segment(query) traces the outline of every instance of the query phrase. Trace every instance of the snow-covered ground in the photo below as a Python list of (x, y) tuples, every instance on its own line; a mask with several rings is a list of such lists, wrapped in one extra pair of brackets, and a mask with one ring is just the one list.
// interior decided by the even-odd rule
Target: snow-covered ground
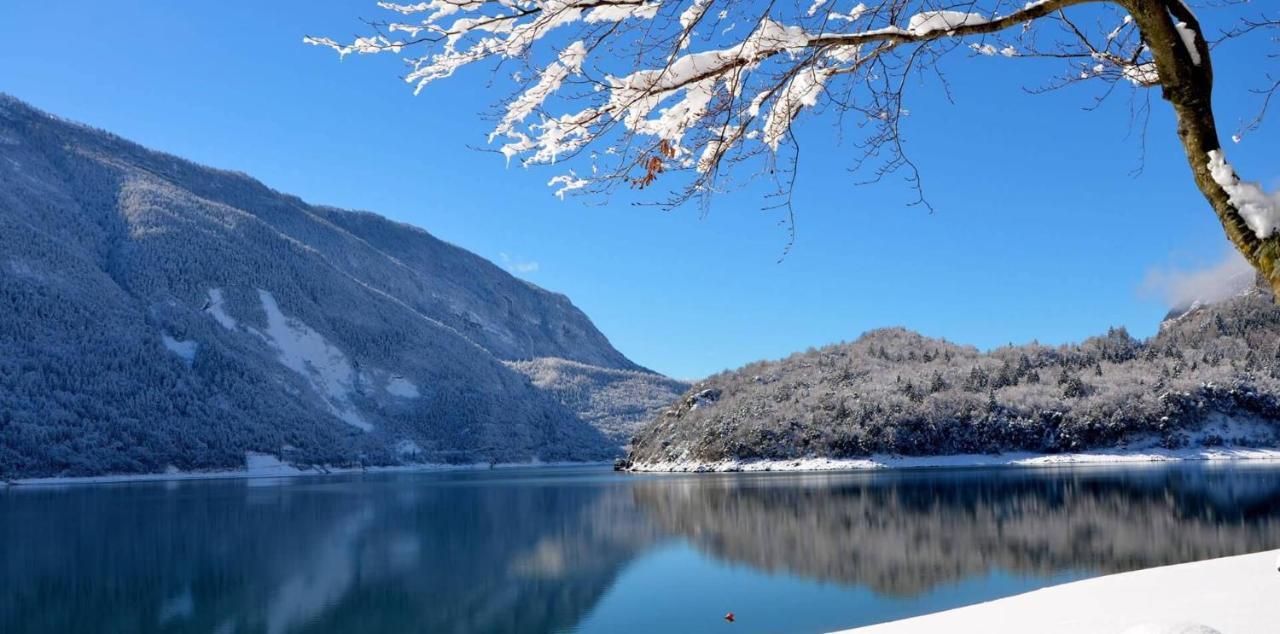
[(1155, 568), (1079, 581), (990, 602), (848, 631), (844, 634), (938, 634), (978, 632), (989, 634), (1272, 634), (1280, 631), (1280, 576), (1277, 559), (1280, 550)]
[(907, 457), (903, 456), (873, 455), (867, 458), (835, 459), (825, 458), (809, 458), (785, 460), (729, 460), (713, 462), (681, 461), (632, 464), (629, 470), (637, 472), (834, 471), (850, 471), (895, 468), (936, 468), (1014, 466), (1043, 466), (1077, 464), (1137, 463), (1188, 460), (1214, 461), (1249, 460), (1280, 460), (1280, 449), (1264, 448), (1194, 447), (1174, 450), (1152, 448), (1103, 450), (1077, 453), (1047, 454), (1032, 453), (976, 454)]

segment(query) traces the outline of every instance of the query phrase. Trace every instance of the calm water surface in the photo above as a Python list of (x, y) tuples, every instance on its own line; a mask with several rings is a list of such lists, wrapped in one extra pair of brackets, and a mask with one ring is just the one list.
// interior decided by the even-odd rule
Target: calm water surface
[[(598, 468), (129, 484), (0, 490), (0, 632), (9, 633), (490, 633), (620, 633), (635, 632), (814, 633), (928, 613), (1090, 576), (1273, 548), (1280, 544), (1280, 466), (1175, 465), (1142, 467), (925, 471), (889, 473), (623, 476)], [(720, 619), (729, 610), (738, 617), (732, 625)]]

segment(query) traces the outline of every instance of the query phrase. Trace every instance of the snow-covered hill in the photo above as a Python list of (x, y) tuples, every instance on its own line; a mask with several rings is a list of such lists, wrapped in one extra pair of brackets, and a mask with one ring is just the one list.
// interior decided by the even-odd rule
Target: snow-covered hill
[(560, 402), (607, 435), (618, 446), (626, 445), (641, 425), (678, 399), (690, 385), (677, 380), (643, 371), (598, 367), (558, 358), (543, 358), (530, 361), (508, 362), (509, 366), (529, 376), (536, 386), (549, 392)]
[(507, 362), (547, 358), (662, 379), (624, 358), (567, 298), (512, 277), (498, 266), (416, 228), (367, 213), (315, 206), (268, 188), (245, 175), (203, 167), (43, 113), (0, 95), (0, 478), (239, 468), (248, 454), (270, 454), (295, 463), (346, 465), (449, 462), (606, 459), (618, 453), (618, 445)]
[(982, 351), (897, 328), (870, 331), (853, 342), (829, 346), (776, 361), (760, 362), (706, 379), (637, 433), (629, 459), (636, 470), (712, 470), (762, 467), (799, 469), (894, 463), (892, 456), (945, 456), (1015, 452), (1059, 454), (1111, 449), (1161, 456), (1204, 454), (1191, 448), (1280, 447), (1280, 312), (1269, 290), (1253, 287), (1220, 303), (1198, 305), (1166, 320), (1157, 336), (1141, 342), (1119, 328), (1076, 345), (1054, 347), (1032, 344)]

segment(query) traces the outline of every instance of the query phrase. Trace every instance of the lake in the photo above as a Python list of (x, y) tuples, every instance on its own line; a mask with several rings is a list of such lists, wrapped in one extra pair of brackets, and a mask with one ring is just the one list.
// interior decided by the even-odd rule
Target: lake
[(207, 633), (622, 633), (635, 632), (816, 633), (928, 613), (1091, 576), (1275, 548), (1280, 542), (1280, 466), (1257, 463), (803, 474), (623, 475), (598, 467), (359, 475), (282, 479), (180, 481), (0, 490), (0, 633)]

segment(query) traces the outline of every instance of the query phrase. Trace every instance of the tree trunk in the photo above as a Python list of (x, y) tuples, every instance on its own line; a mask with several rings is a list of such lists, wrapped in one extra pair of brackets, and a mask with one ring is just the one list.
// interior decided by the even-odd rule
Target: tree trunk
[[(1132, 15), (1153, 55), (1162, 90), (1162, 97), (1173, 106), (1177, 119), (1177, 131), (1198, 187), (1218, 215), (1226, 235), (1280, 298), (1280, 235), (1275, 234), (1261, 240), (1230, 202), (1228, 193), (1214, 180), (1208, 167), (1210, 152), (1221, 148), (1212, 107), (1213, 75), (1209, 48), (1196, 17), (1181, 0), (1121, 0)], [(1195, 34), (1194, 43), (1199, 59), (1199, 65), (1185, 45), (1175, 23), (1182, 23)]]

